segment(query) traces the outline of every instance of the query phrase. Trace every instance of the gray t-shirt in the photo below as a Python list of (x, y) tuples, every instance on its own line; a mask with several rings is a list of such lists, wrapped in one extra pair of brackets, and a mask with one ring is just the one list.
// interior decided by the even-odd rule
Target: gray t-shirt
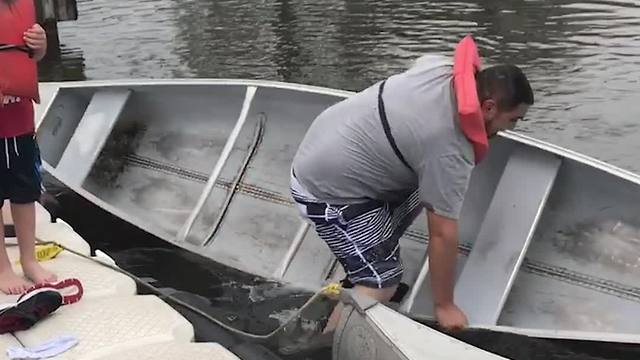
[(293, 167), (297, 180), (311, 195), (324, 202), (335, 204), (348, 204), (374, 199), (386, 201), (401, 201), (412, 192), (419, 188), (423, 205), (440, 215), (458, 219), (474, 163), (473, 148), (460, 129), (452, 80), (452, 64), (450, 58), (429, 55), (421, 57), (408, 71), (387, 78), (383, 94), (383, 100), (391, 132), (397, 146), (412, 170), (408, 169), (400, 160), (393, 150), (385, 134), (378, 112), (378, 83), (328, 108), (315, 119), (305, 136), (293, 161)]

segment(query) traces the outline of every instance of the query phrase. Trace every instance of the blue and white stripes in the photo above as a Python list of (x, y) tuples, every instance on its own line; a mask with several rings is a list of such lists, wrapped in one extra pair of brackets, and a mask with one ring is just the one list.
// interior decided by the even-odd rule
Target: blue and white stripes
[(413, 193), (402, 203), (393, 205), (388, 203), (374, 200), (355, 204), (343, 205), (326, 204), (316, 199), (304, 189), (292, 174), (291, 185), (291, 192), (303, 216), (312, 222), (319, 237), (323, 239), (343, 266), (351, 283), (380, 288), (395, 285), (400, 282), (403, 270), (399, 254), (399, 238), (415, 218), (420, 209), (420, 199), (417, 191)]

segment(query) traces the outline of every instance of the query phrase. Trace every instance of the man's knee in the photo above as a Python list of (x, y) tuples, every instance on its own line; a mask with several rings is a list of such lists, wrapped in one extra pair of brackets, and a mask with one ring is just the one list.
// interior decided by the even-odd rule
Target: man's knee
[(391, 300), (395, 293), (398, 287), (398, 284), (392, 285), (388, 287), (379, 288), (371, 287), (365, 285), (361, 285), (355, 284), (354, 291), (358, 294), (364, 295), (381, 302), (387, 302)]

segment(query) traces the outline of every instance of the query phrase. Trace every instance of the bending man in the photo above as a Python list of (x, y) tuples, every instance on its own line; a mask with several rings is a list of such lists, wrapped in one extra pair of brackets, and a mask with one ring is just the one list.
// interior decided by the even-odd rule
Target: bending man
[[(485, 155), (489, 138), (502, 130), (513, 128), (534, 102), (533, 93), (527, 78), (519, 68), (513, 65), (499, 65), (480, 70), (477, 50), (470, 36), (457, 46), (454, 65), (450, 58), (431, 55), (421, 57), (410, 70), (392, 76), (328, 108), (317, 117), (308, 130), (294, 158), (292, 166), (291, 191), (302, 212), (315, 226), (316, 231), (340, 262), (356, 291), (383, 302), (391, 298), (401, 280), (403, 269), (399, 253), (399, 238), (425, 207), (430, 238), (428, 251), (435, 317), (445, 329), (458, 329), (467, 326), (466, 315), (456, 306), (453, 295), (458, 239), (458, 220), (472, 170)], [(336, 327), (339, 314), (337, 309), (329, 320), (325, 332), (331, 331)]]

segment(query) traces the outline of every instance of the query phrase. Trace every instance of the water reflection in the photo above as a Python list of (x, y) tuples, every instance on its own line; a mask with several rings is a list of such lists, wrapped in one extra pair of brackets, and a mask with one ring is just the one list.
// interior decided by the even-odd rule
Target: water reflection
[(292, 79), (298, 79), (302, 76), (300, 64), (302, 60), (301, 55), (301, 47), (296, 35), (300, 28), (298, 25), (296, 13), (290, 1), (286, 0), (282, 0), (281, 2), (275, 5), (275, 16), (271, 23), (275, 37), (273, 60), (276, 66), (276, 70), (279, 77), (284, 81), (292, 81)]
[(63, 52), (59, 60), (45, 63), (41, 74), (45, 80), (155, 77), (208, 77), (265, 79), (304, 83), (358, 91), (386, 75), (406, 68), (413, 59), (426, 52), (451, 53), (455, 43), (468, 31), (475, 35), (486, 63), (515, 62), (526, 69), (535, 87), (538, 101), (531, 111), (532, 122), (522, 125), (521, 131), (640, 172), (636, 155), (640, 150), (640, 145), (636, 140), (640, 97), (637, 90), (640, 79), (640, 6), (633, 0), (546, 1), (542, 0), (523, 1), (471, 0), (462, 1), (360, 0), (274, 0), (252, 1), (230, 0), (211, 1), (201, 0), (131, 0), (127, 1), (79, 0), (80, 20), (60, 24)]
[[(427, 52), (450, 54), (455, 43), (468, 31), (475, 35), (486, 63), (514, 62), (525, 68), (535, 88), (537, 101), (529, 116), (535, 120), (522, 125), (518, 130), (638, 172), (640, 101), (640, 7), (635, 0), (529, 0), (461, 0), (457, 1), (371, 0), (180, 0), (79, 0), (79, 21), (60, 23), (61, 49), (41, 64), (41, 80), (202, 77), (268, 79), (356, 90), (406, 67), (415, 58)], [(145, 260), (123, 251), (121, 260), (130, 260), (150, 273), (157, 271), (145, 268), (157, 254), (145, 253)], [(214, 287), (209, 295), (211, 299), (224, 289)], [(100, 247), (105, 248), (114, 243), (110, 237)], [(97, 233), (91, 240), (100, 240)]]
[(39, 76), (42, 81), (67, 81), (71, 80), (76, 81), (81, 81), (86, 79), (84, 72), (84, 59), (82, 51), (78, 48), (73, 48), (69, 49), (64, 45), (57, 49), (52, 49), (41, 62), (39, 68)]

